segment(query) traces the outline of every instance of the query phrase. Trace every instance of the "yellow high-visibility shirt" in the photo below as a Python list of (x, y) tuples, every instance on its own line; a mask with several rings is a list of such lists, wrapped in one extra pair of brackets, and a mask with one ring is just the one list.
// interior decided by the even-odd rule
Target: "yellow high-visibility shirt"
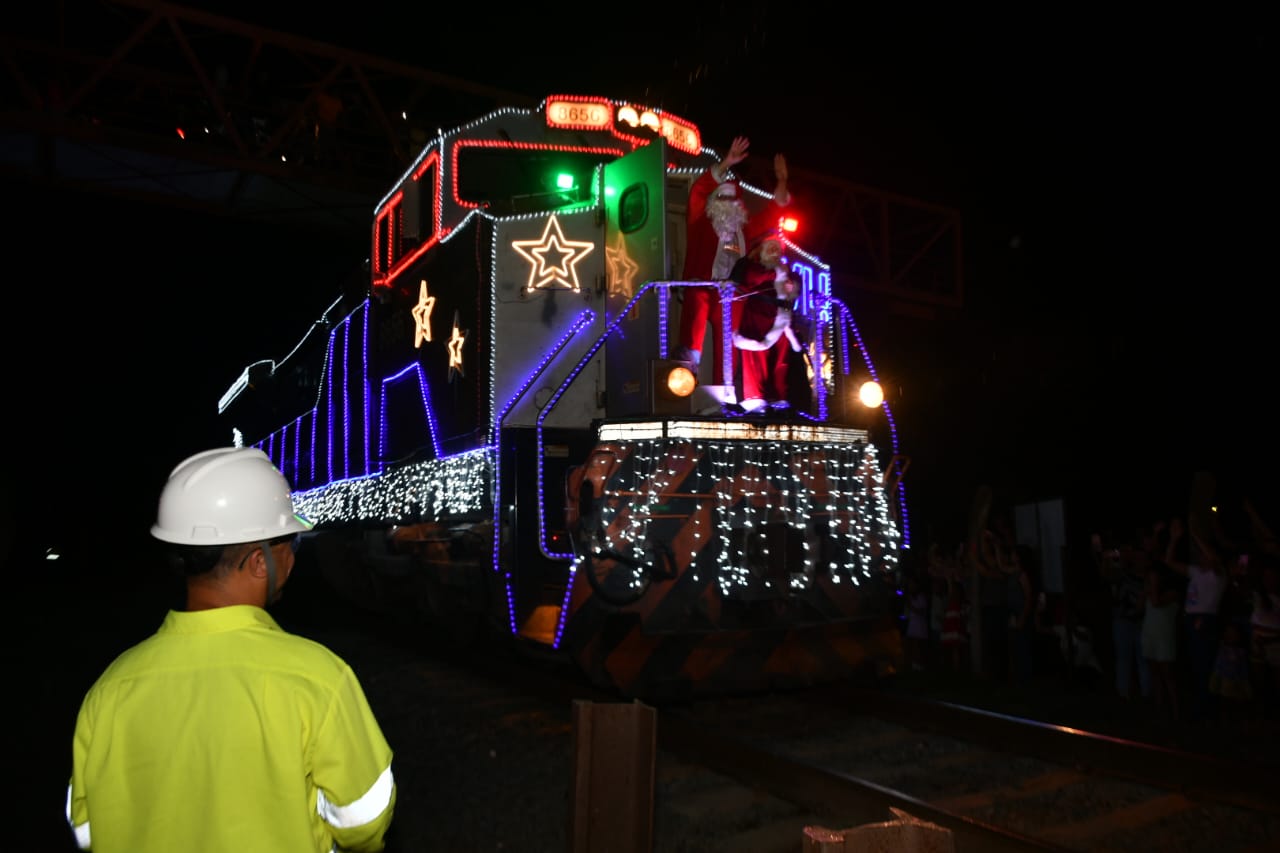
[(337, 847), (360, 851), (380, 851), (393, 814), (396, 790), (391, 771), (392, 754), (351, 667), (322, 644), (285, 632), (265, 610), (250, 605), (193, 612), (169, 612), (158, 631), (114, 660), (87, 693), (78, 714), (73, 745), (73, 770), (67, 798), (67, 818), (81, 847), (103, 853), (194, 853), (208, 851), (323, 853)]

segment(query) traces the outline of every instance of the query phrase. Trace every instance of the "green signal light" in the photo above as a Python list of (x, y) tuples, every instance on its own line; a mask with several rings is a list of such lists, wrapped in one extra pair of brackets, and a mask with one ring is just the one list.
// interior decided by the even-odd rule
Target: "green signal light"
[(557, 173), (555, 185), (557, 189), (564, 190), (574, 189), (575, 185), (575, 180), (573, 175), (569, 173)]

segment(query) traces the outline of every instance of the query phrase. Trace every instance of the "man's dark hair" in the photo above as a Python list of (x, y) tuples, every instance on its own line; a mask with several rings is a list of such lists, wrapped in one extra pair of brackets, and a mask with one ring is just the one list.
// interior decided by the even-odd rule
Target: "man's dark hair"
[(166, 545), (165, 558), (168, 566), (177, 575), (188, 577), (204, 574), (212, 570), (222, 558), (226, 546), (190, 546)]

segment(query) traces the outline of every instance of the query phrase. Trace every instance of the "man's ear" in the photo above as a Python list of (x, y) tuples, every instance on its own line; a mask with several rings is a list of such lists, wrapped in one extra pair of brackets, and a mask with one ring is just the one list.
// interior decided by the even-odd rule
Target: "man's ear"
[(255, 545), (252, 551), (245, 560), (245, 566), (250, 575), (255, 578), (265, 578), (267, 574), (267, 568), (261, 545)]

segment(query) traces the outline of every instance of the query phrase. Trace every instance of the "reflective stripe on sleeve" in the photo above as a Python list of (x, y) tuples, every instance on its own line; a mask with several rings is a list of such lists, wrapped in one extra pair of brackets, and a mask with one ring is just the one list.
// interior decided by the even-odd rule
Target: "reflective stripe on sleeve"
[(83, 850), (89, 850), (91, 846), (90, 824), (87, 820), (84, 824), (78, 825), (74, 824), (71, 814), (71, 807), (73, 795), (73, 787), (70, 783), (67, 788), (66, 809), (66, 816), (68, 824), (73, 830), (78, 847)]
[(328, 801), (323, 791), (318, 792), (317, 811), (326, 822), (338, 829), (362, 826), (376, 819), (390, 804), (394, 786), (394, 781), (390, 765), (382, 773), (366, 793), (350, 804), (343, 806), (333, 804)]

